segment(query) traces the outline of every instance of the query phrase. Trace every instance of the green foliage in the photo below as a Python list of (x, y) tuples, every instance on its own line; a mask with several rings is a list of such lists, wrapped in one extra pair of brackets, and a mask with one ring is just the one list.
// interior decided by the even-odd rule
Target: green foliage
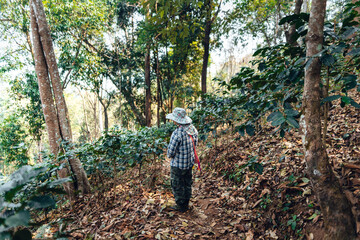
[(247, 37), (260, 38), (264, 39), (263, 44), (268, 47), (273, 46), (282, 41), (282, 36), (285, 30), (278, 26), (278, 16), (287, 16), (292, 10), (294, 1), (278, 0), (236, 0), (234, 3), (234, 8), (226, 17), (223, 22), (223, 29), (227, 32), (236, 32), (235, 39), (237, 41), (244, 41)]
[[(203, 97), (203, 100), (198, 102), (196, 108), (192, 112), (190, 117), (193, 119), (193, 122), (197, 127), (200, 134), (199, 136), (200, 140), (206, 140), (210, 134), (215, 138), (223, 134), (231, 128), (241, 117), (241, 113), (235, 105), (234, 107), (234, 99), (230, 97), (223, 97), (209, 94)], [(223, 127), (228, 130), (217, 131)]]
[[(63, 183), (69, 181), (69, 179), (62, 179), (56, 180), (56, 171), (60, 168), (53, 165), (45, 164), (36, 166), (31, 166), (27, 165), (22, 167), (10, 175), (7, 179), (0, 182), (0, 239), (10, 239), (12, 235), (26, 234), (19, 226), (29, 226), (31, 219), (31, 211), (46, 211), (54, 207), (56, 203), (53, 196), (53, 193), (58, 194), (64, 192), (56, 187)], [(16, 232), (20, 230), (24, 232)]]
[(300, 221), (297, 219), (297, 215), (293, 215), (291, 219), (289, 221), (288, 219), (287, 225), (292, 227), (290, 228), (294, 231), (295, 231), (297, 223), (297, 221)]
[(113, 171), (122, 170), (128, 167), (141, 166), (146, 160), (152, 163), (163, 160), (168, 140), (172, 132), (175, 128), (175, 124), (163, 124), (160, 128), (154, 127), (145, 127), (134, 132), (127, 130), (123, 130), (114, 128), (94, 143), (90, 144), (86, 144), (74, 149), (72, 153), (70, 152), (67, 154), (73, 154), (81, 159), (87, 172), (93, 175), (96, 171), (100, 171), (108, 175), (112, 175)]
[[(246, 132), (250, 135), (261, 129), (260, 120), (265, 117), (276, 128), (275, 132), (279, 132), (282, 137), (286, 132), (299, 127), (300, 111), (305, 70), (316, 56), (323, 63), (323, 72), (324, 82), (322, 88), (326, 85), (325, 79), (330, 79), (330, 96), (322, 99), (323, 104), (340, 98), (342, 107), (349, 105), (359, 108), (359, 104), (348, 95), (348, 91), (358, 87), (358, 59), (360, 38), (355, 34), (354, 22), (358, 14), (354, 9), (356, 5), (348, 4), (341, 24), (334, 26), (333, 22), (325, 24), (325, 42), (322, 51), (308, 60), (305, 56), (304, 45), (291, 46), (282, 44), (258, 49), (253, 55), (256, 59), (252, 61), (253, 67), (242, 67), (237, 75), (233, 77), (229, 83), (221, 83), (228, 90), (222, 92), (232, 97), (230, 107), (235, 107), (241, 111), (242, 118), (239, 118), (241, 125), (236, 126), (236, 130), (243, 136)], [(295, 24), (297, 31), (295, 35), (295, 41), (306, 36), (306, 27), (308, 19), (308, 14), (286, 16), (279, 22), (283, 24), (288, 23)], [(338, 29), (335, 33), (333, 29)]]
[(243, 181), (243, 177), (247, 170), (251, 172), (255, 172), (261, 175), (263, 172), (263, 166), (260, 162), (259, 164), (258, 158), (257, 156), (253, 157), (249, 156), (252, 157), (244, 164), (240, 166), (236, 164), (236, 168), (235, 168), (233, 173), (229, 175), (229, 179), (234, 181), (238, 183), (240, 183)]
[(260, 208), (264, 209), (264, 210), (268, 208), (269, 204), (273, 203), (272, 202), (270, 194), (268, 194), (268, 193), (264, 195), (261, 199), (260, 205), (259, 203)]
[(30, 74), (25, 74), (25, 79), (17, 78), (11, 82), (11, 89), (13, 97), (18, 101), (27, 100), (26, 106), (20, 108), (20, 113), (23, 118), (24, 116), (25, 123), (28, 124), (27, 129), (28, 133), (32, 136), (32, 138), (38, 141), (40, 140), (42, 133), (43, 128), (44, 130), (44, 118), (42, 110), (39, 89), (36, 78), (35, 73)]
[[(254, 134), (254, 126), (258, 126), (258, 121), (269, 112), (267, 119), (276, 129), (283, 136), (285, 132), (295, 128), (299, 128), (298, 119), (300, 115), (298, 111), (300, 104), (301, 94), (304, 72), (301, 58), (304, 54), (303, 49), (286, 45), (278, 45), (271, 48), (264, 48), (257, 50), (253, 55), (259, 58), (251, 62), (257, 67), (258, 71), (249, 67), (243, 67), (236, 76), (231, 79), (230, 84), (224, 84), (230, 92), (234, 92), (234, 105), (243, 110), (244, 122), (247, 122), (236, 128), (241, 135), (244, 135), (245, 130), (249, 135)], [(259, 131), (260, 126), (256, 127)]]
[(18, 113), (14, 112), (13, 114), (6, 117), (0, 123), (0, 154), (1, 160), (3, 165), (8, 165), (11, 163), (17, 166), (21, 166), (27, 164), (29, 159), (27, 151), (28, 147), (27, 139), (26, 133), (22, 125), (21, 118)]

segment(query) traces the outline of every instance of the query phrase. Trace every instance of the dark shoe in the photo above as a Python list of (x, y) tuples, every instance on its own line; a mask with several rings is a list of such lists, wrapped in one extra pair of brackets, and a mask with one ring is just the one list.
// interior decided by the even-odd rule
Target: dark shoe
[(176, 205), (174, 206), (169, 207), (171, 210), (176, 211), (182, 212), (182, 213), (187, 211), (188, 209), (188, 207), (185, 207)]

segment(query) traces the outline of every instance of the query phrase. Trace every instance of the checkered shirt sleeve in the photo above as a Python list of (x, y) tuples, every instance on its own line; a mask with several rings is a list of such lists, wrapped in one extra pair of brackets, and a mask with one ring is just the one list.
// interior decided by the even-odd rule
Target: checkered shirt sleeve
[[(194, 148), (193, 143), (189, 135), (180, 127), (179, 126), (172, 134), (168, 147), (167, 154), (168, 158), (171, 158), (171, 163), (169, 164), (173, 167), (177, 167), (181, 169), (187, 169), (191, 168), (194, 164), (195, 157), (194, 152)], [(196, 146), (198, 141), (198, 136), (194, 134), (193, 138), (195, 143)]]

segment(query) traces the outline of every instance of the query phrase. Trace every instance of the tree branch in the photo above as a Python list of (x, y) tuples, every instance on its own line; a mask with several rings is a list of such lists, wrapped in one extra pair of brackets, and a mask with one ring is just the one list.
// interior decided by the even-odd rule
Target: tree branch
[[(82, 43), (82, 41), (80, 38), (79, 44), (78, 44), (76, 53), (73, 61), (72, 66), (76, 65), (75, 64), (76, 59), (77, 59), (80, 52), (81, 47)], [(70, 74), (73, 69), (73, 67), (71, 67), (66, 76), (63, 82), (63, 87), (64, 89), (67, 84), (67, 80)]]

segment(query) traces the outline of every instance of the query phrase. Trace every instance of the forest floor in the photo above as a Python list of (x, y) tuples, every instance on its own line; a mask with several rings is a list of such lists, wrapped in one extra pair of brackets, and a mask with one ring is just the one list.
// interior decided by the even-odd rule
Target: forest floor
[[(268, 126), (252, 137), (243, 137), (226, 135), (219, 139), (217, 146), (210, 149), (199, 148), (203, 169), (202, 173), (194, 172), (193, 197), (190, 204), (190, 210), (184, 213), (170, 211), (169, 206), (175, 205), (171, 192), (169, 176), (169, 161), (143, 166), (139, 175), (139, 169), (126, 170), (116, 179), (90, 179), (95, 186), (92, 194), (81, 197), (72, 207), (64, 206), (47, 216), (48, 228), (44, 227), (38, 231), (35, 238), (46, 237), (53, 237), (52, 232), (63, 233), (70, 239), (247, 239), (322, 239), (324, 233), (322, 216), (306, 174), (301, 137), (294, 130), (281, 138), (272, 127)], [(327, 144), (329, 158), (334, 171), (344, 189), (346, 195), (352, 204), (355, 217), (359, 220), (360, 176), (360, 111), (352, 107), (341, 108), (336, 101), (329, 113)], [(264, 167), (259, 169), (261, 173), (254, 171), (254, 165), (249, 164), (249, 159), (255, 159)], [(358, 221), (357, 226), (358, 233), (360, 225)], [(360, 99), (358, 94), (354, 99)]]

